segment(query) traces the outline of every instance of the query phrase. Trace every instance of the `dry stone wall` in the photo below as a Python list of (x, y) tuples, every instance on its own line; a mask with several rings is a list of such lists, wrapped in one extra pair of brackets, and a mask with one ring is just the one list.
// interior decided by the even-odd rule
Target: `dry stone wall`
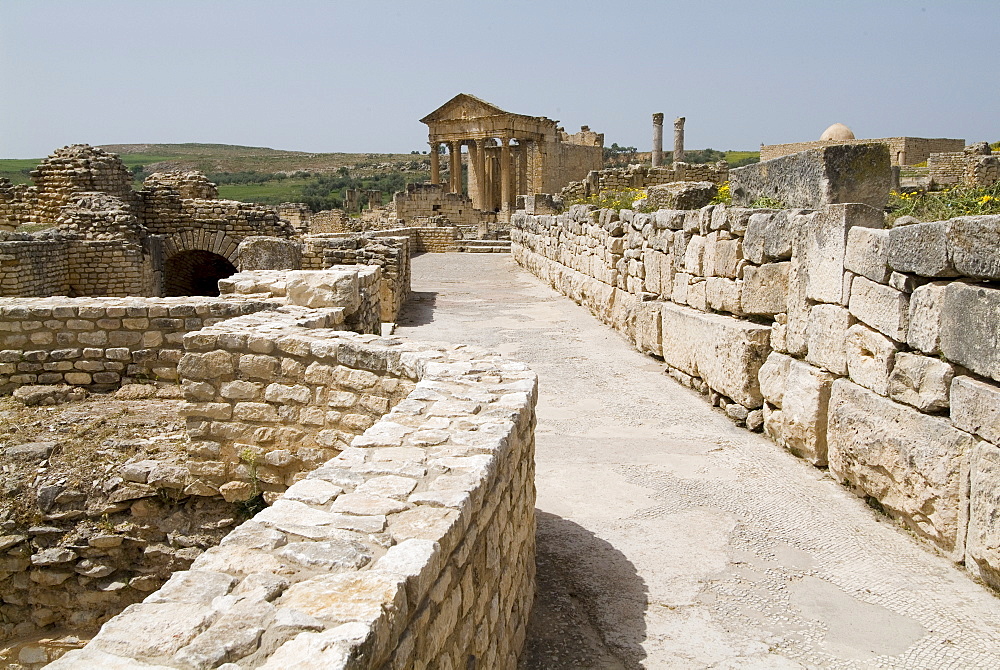
[[(175, 574), (163, 588), (108, 622), (85, 648), (67, 654), (49, 668), (123, 667), (140, 663), (172, 668), (215, 667), (227, 662), (258, 668), (306, 667), (355, 668), (469, 667), (514, 668), (523, 641), (534, 588), (534, 501), (533, 472), (535, 377), (524, 365), (463, 347), (438, 348), (391, 338), (335, 333), (297, 324), (262, 321), (254, 325), (236, 319), (188, 337), (189, 358), (211, 366), (227, 358), (221, 376), (194, 376), (184, 384), (193, 405), (212, 409), (204, 422), (242, 434), (246, 420), (258, 420), (262, 404), (272, 408), (275, 420), (299, 431), (307, 416), (342, 413), (345, 394), (360, 402), (365, 389), (380, 388), (398, 400), (336, 456), (297, 480), (274, 503), (195, 560), (190, 570)], [(242, 385), (252, 386), (256, 377), (242, 363), (272, 357), (277, 368), (253, 399), (233, 396), (226, 375), (247, 373)], [(262, 463), (287, 463), (299, 447), (258, 453)], [(200, 384), (212, 385), (212, 402), (208, 398)], [(252, 418), (242, 413), (240, 405), (252, 406)], [(392, 391), (383, 384), (392, 378), (398, 383)], [(262, 473), (243, 472), (249, 482)]]
[(977, 187), (990, 186), (1000, 181), (1000, 155), (981, 155), (962, 151), (958, 152), (939, 153), (931, 154), (927, 161), (928, 172), (933, 184), (940, 186), (960, 185)]
[(709, 164), (693, 164), (680, 162), (669, 166), (652, 167), (644, 165), (634, 165), (627, 168), (609, 168), (590, 172), (585, 180), (570, 183), (560, 191), (560, 197), (566, 201), (579, 200), (596, 194), (602, 191), (615, 191), (646, 188), (662, 184), (688, 181), (692, 182), (707, 181), (716, 184), (721, 184), (728, 180), (729, 170), (727, 163)]
[(893, 165), (913, 165), (927, 161), (932, 153), (951, 152), (962, 151), (965, 145), (964, 139), (900, 137), (893, 138), (841, 140), (824, 140), (761, 146), (760, 160), (765, 161), (796, 153), (838, 145), (864, 144), (877, 143), (887, 146)]
[(835, 204), (816, 210), (758, 210), (718, 205), (695, 210), (662, 210), (649, 214), (575, 207), (559, 216), (516, 215), (511, 222), (514, 259), (630, 338), (640, 350), (663, 359), (671, 376), (703, 392), (737, 422), (766, 433), (779, 444), (816, 465), (830, 468), (830, 474), (994, 588), (1000, 588), (998, 469), (1000, 450), (997, 404), (1000, 399), (1000, 262), (1000, 216), (970, 217), (885, 229), (883, 212), (863, 204)]

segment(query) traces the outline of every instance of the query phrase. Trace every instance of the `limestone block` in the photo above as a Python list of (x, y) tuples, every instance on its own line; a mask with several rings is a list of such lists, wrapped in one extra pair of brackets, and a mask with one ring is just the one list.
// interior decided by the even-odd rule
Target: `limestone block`
[(643, 353), (660, 356), (662, 352), (662, 341), (661, 332), (663, 303), (658, 301), (644, 301), (638, 303), (636, 312), (635, 343), (636, 348)]
[(853, 325), (854, 319), (846, 308), (833, 305), (822, 304), (814, 306), (809, 312), (806, 330), (806, 341), (807, 345), (806, 360), (839, 375), (847, 375), (847, 364), (845, 344), (848, 329)]
[(734, 205), (747, 206), (761, 196), (777, 199), (787, 206), (815, 209), (834, 203), (864, 203), (880, 210), (886, 205), (891, 184), (891, 167), (888, 146), (881, 144), (858, 144), (854, 145), (833, 145), (789, 155), (731, 170), (729, 174)]
[(966, 568), (975, 576), (996, 589), (1000, 589), (1000, 498), (1000, 449), (995, 445), (979, 442), (972, 451), (969, 469), (969, 514), (965, 558)]
[(779, 443), (797, 456), (817, 466), (827, 465), (827, 427), (828, 407), (834, 376), (802, 361), (791, 358), (784, 386)]
[(909, 295), (888, 286), (876, 283), (864, 277), (855, 277), (851, 285), (849, 307), (851, 314), (856, 318), (882, 333), (899, 342), (905, 342), (907, 338), (909, 307)]
[(974, 433), (995, 444), (1000, 445), (1000, 387), (965, 376), (957, 376), (951, 381), (950, 392), (951, 419), (955, 426), (963, 430)]
[(671, 294), (671, 300), (676, 303), (681, 304), (687, 304), (687, 296), (691, 278), (691, 274), (681, 272), (674, 275), (673, 286)]
[(739, 263), (743, 258), (742, 239), (722, 239), (719, 232), (712, 232), (706, 238), (705, 246), (703, 254), (703, 269), (706, 277), (723, 277), (732, 279), (736, 278), (737, 270)]
[(861, 204), (831, 205), (807, 220), (798, 232), (795, 244), (795, 254), (801, 256), (806, 295), (809, 299), (830, 303), (841, 303), (844, 298), (843, 291), (844, 264), (848, 234), (851, 228), (858, 226), (878, 229), (883, 227), (883, 215), (881, 211)]
[(1000, 381), (1000, 310), (1000, 289), (954, 282), (945, 289), (941, 318), (941, 351), (948, 360), (958, 363), (981, 375)]
[(760, 391), (757, 373), (770, 352), (769, 339), (770, 328), (757, 325), (726, 316), (703, 313), (666, 302), (663, 306), (662, 346), (664, 362), (691, 376), (701, 377), (712, 389), (751, 409), (760, 407), (763, 401)]
[(706, 303), (709, 308), (716, 311), (742, 315), (741, 302), (743, 283), (720, 277), (708, 277), (705, 282), (706, 298)]
[(744, 313), (751, 314), (771, 315), (786, 312), (789, 287), (789, 277), (791, 262), (770, 263), (759, 266), (747, 266), (744, 270), (744, 280), (741, 298), (741, 308)]
[(707, 311), (707, 286), (704, 280), (695, 281), (688, 287), (687, 294), (687, 301), (688, 305), (700, 311)]
[(89, 644), (90, 649), (127, 657), (168, 658), (188, 643), (208, 626), (216, 615), (211, 606), (202, 604), (172, 602), (168, 603), (142, 603), (130, 605), (121, 614), (105, 624)]
[(852, 381), (881, 395), (888, 395), (889, 377), (898, 347), (892, 340), (861, 324), (855, 324), (848, 329), (844, 344), (849, 375)]
[(945, 293), (948, 283), (942, 282), (934, 282), (915, 288), (910, 297), (908, 319), (907, 344), (913, 348), (929, 354), (940, 354), (941, 319)]
[(682, 181), (650, 186), (647, 190), (650, 203), (658, 209), (681, 210), (697, 210), (709, 204), (718, 191), (718, 187), (712, 182), (694, 182)]
[(908, 404), (924, 412), (934, 412), (947, 408), (949, 404), (949, 391), (954, 374), (954, 367), (939, 359), (901, 351), (895, 355), (893, 367), (889, 380), (888, 393), (892, 399)]
[(796, 220), (790, 217), (786, 210), (758, 212), (749, 216), (744, 240), (743, 253), (747, 259), (758, 265), (773, 261), (790, 259), (792, 255), (792, 247), (796, 232)]
[[(787, 308), (783, 338), (783, 350), (797, 356), (804, 356), (807, 350), (808, 320), (812, 305), (806, 296), (805, 289), (806, 274), (804, 257), (799, 254), (795, 254), (790, 262), (788, 281)], [(800, 245), (796, 241), (796, 249)]]
[(759, 386), (763, 398), (768, 402), (780, 408), (783, 403), (785, 384), (789, 366), (793, 359), (789, 356), (772, 351), (768, 356), (758, 373)]
[(893, 402), (844, 379), (834, 381), (830, 403), (828, 441), (830, 472), (840, 481), (845, 481), (857, 491), (878, 501), (887, 512), (920, 536), (928, 539), (955, 558), (963, 556), (964, 519), (962, 483), (967, 475), (967, 458), (976, 442), (974, 437), (953, 427), (945, 420), (923, 414), (912, 408)]
[(237, 266), (241, 272), (260, 270), (297, 270), (301, 268), (302, 244), (293, 240), (271, 237), (252, 236), (244, 238), (237, 247)]
[(890, 272), (888, 265), (888, 230), (856, 226), (849, 230), (844, 265), (845, 269), (879, 283), (885, 283), (888, 279)]
[(889, 265), (895, 270), (930, 277), (965, 276), (986, 279), (1000, 279), (1000, 216), (967, 216), (944, 221), (915, 224), (891, 229), (889, 240)]
[(690, 240), (687, 245), (684, 256), (684, 271), (694, 276), (704, 276), (703, 267), (703, 263), (704, 249), (706, 238), (699, 235), (695, 235)]
[(313, 308), (326, 307), (343, 307), (350, 312), (356, 311), (361, 304), (361, 294), (357, 271), (346, 271), (328, 270), (323, 271), (295, 273), (286, 283), (286, 292), (289, 303)]

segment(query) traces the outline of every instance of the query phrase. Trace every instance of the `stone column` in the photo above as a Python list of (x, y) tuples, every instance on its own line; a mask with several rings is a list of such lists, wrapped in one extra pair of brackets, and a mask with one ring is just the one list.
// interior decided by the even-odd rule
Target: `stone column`
[(487, 187), (486, 164), (486, 143), (484, 139), (478, 139), (470, 146), (470, 150), (474, 151), (473, 157), (476, 180), (476, 189), (474, 201), (474, 207), (484, 211), (487, 209)]
[(684, 129), (685, 117), (678, 117), (674, 122), (674, 138), (673, 161), (675, 164), (684, 160)]
[(663, 129), (664, 113), (655, 113), (652, 116), (653, 126), (652, 161), (652, 167), (659, 167), (662, 163)]
[(373, 210), (382, 206), (381, 197), (381, 191), (372, 189), (367, 191), (367, 195), (369, 210)]
[(525, 141), (519, 140), (518, 148), (517, 183), (515, 190), (514, 196), (521, 195), (528, 195), (527, 178), (527, 147)]
[(431, 169), (431, 184), (440, 184), (440, 169), (439, 148), (440, 144), (436, 142), (430, 142), (431, 152), (430, 151)]
[(461, 156), (461, 142), (449, 142), (450, 154), (450, 192), (455, 193), (462, 193), (462, 182), (461, 173), (462, 169)]
[(511, 183), (512, 172), (511, 159), (511, 150), (508, 139), (501, 139), (500, 164), (501, 194), (501, 209), (505, 211), (509, 211), (511, 207), (512, 192)]

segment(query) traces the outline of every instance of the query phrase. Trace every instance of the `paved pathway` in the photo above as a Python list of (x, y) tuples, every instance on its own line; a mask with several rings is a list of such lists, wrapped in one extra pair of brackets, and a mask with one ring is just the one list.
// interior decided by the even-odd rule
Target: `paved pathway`
[(662, 374), (663, 366), (634, 350), (617, 333), (519, 267), (507, 254), (427, 254), (413, 258), (413, 296), (397, 332), (409, 338), (473, 343), (527, 362), (540, 376), (537, 437), (538, 546), (539, 586), (523, 668), (1000, 668), (1000, 601), (942, 558), (937, 557), (827, 477), (760, 436), (737, 428), (696, 394)]

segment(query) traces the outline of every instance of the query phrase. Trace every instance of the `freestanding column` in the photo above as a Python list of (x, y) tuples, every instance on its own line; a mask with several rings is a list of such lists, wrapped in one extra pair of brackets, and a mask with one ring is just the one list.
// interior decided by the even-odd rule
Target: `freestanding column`
[(502, 139), (500, 157), (501, 187), (501, 210), (510, 211), (511, 195), (511, 151), (508, 139)]
[(519, 139), (518, 150), (517, 184), (516, 186), (514, 196), (521, 195), (529, 195), (528, 191), (527, 174), (527, 142)]
[(678, 117), (674, 122), (674, 140), (673, 161), (674, 163), (683, 162), (684, 158), (684, 129), (685, 117)]
[(659, 167), (662, 163), (663, 133), (663, 129), (664, 113), (655, 113), (652, 116), (653, 124), (652, 167)]
[(440, 174), (439, 143), (435, 142), (430, 143), (431, 149), (430, 155), (431, 163), (431, 184), (440, 184)]
[(461, 156), (461, 142), (449, 142), (450, 152), (450, 192), (455, 193), (462, 193)]

